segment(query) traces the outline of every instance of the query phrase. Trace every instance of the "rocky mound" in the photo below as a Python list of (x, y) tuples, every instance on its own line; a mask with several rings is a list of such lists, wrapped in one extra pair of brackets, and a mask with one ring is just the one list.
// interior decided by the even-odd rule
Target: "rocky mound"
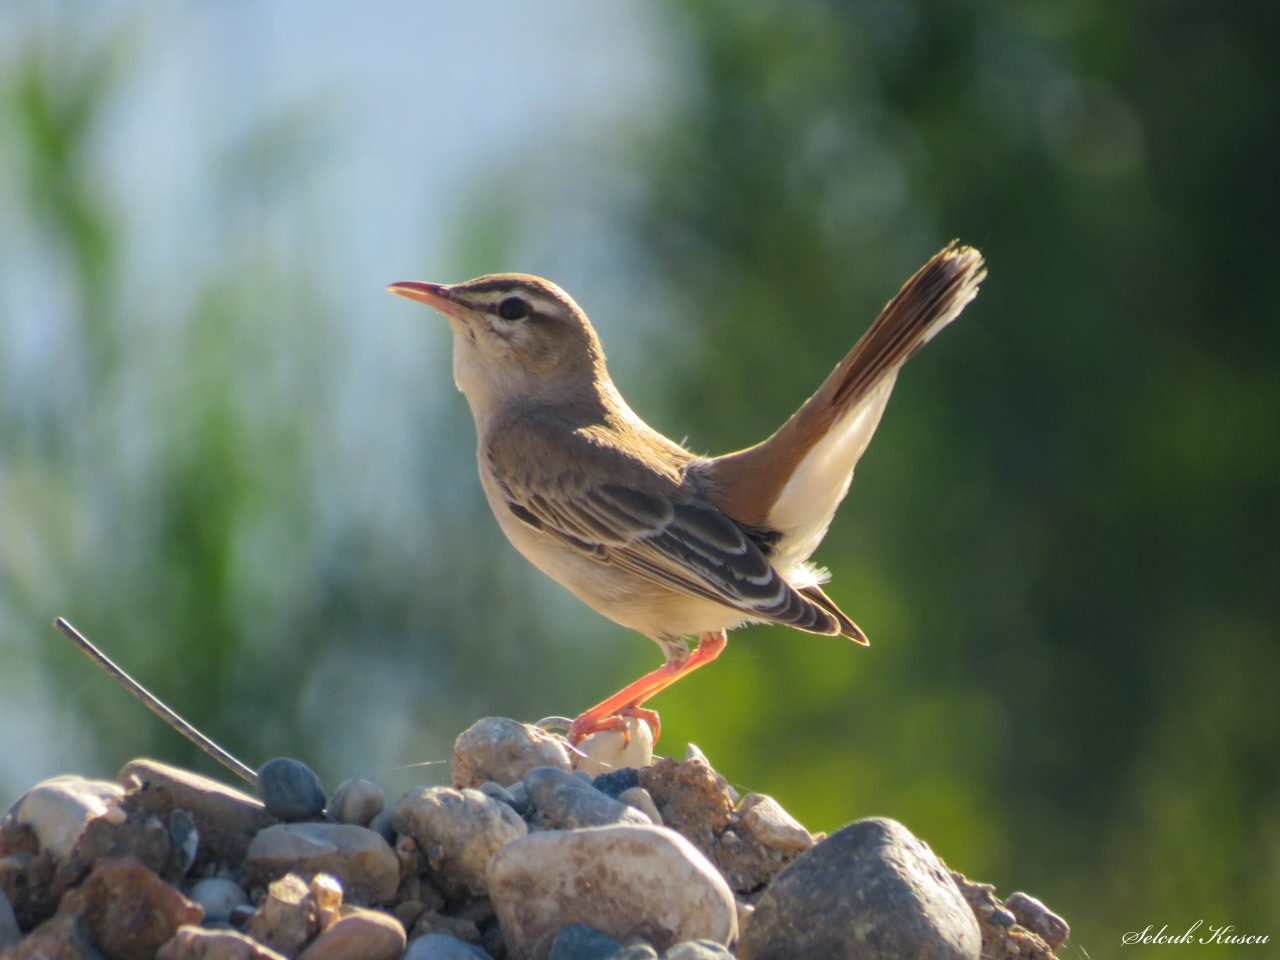
[(295, 760), (273, 760), (258, 771), (258, 799), (189, 771), (144, 759), (126, 764), (115, 783), (60, 776), (31, 788), (0, 818), (0, 956), (10, 960), (540, 960), (773, 960), (1051, 958), (1067, 937), (1067, 925), (1031, 896), (1017, 892), (1002, 902), (991, 888), (956, 875), (902, 825), (886, 819), (857, 820), (828, 836), (813, 836), (768, 795), (738, 796), (694, 747), (682, 760), (654, 759), (648, 728), (631, 720), (630, 735), (603, 732), (583, 741), (581, 755), (537, 727), (489, 717), (459, 735), (452, 763), (454, 787), (415, 787), (388, 808), (378, 786), (359, 779), (343, 783), (328, 801), (313, 773)]

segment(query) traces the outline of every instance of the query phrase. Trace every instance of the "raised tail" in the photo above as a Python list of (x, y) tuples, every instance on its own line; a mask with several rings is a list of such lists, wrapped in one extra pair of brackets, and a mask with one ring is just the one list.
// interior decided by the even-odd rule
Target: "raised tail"
[(853, 470), (875, 430), (901, 365), (957, 316), (975, 295), (986, 270), (979, 252), (953, 242), (929, 259), (904, 285), (813, 396), (771, 437), (755, 446), (711, 460), (704, 466), (710, 493), (720, 510), (740, 522), (778, 531), (780, 536), (771, 561), (791, 580), (821, 540), (851, 481)]

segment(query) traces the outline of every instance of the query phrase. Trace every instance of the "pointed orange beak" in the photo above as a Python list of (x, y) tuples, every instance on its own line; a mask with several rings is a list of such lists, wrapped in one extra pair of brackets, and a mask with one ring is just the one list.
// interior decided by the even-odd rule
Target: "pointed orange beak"
[(467, 309), (453, 298), (447, 286), (425, 282), (407, 281), (390, 284), (386, 287), (388, 291), (426, 304), (448, 315), (462, 319)]

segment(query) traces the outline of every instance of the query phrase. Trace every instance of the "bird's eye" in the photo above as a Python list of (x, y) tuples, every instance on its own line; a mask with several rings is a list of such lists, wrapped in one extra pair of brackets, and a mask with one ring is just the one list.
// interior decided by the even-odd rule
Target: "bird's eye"
[(529, 313), (529, 304), (520, 297), (513, 296), (502, 300), (498, 307), (498, 314), (503, 320), (514, 321), (527, 317)]

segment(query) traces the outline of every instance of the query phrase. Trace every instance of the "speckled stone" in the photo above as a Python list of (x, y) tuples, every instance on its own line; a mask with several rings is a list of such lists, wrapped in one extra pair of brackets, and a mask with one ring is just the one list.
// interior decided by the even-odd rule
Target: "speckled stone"
[(269, 813), (286, 822), (302, 821), (318, 816), (325, 808), (325, 791), (317, 775), (305, 764), (293, 758), (281, 757), (269, 760), (258, 769), (257, 793)]
[(458, 789), (479, 787), (484, 782), (493, 781), (505, 787), (521, 780), (528, 771), (538, 766), (549, 766), (566, 771), (571, 769), (569, 749), (564, 741), (548, 734), (540, 728), (505, 718), (489, 717), (476, 722), (457, 738), (451, 764), (454, 784)]
[(621, 941), (637, 936), (662, 949), (684, 940), (706, 938), (728, 943), (737, 935), (736, 906), (727, 884), (705, 857), (680, 835), (663, 827), (625, 825), (534, 833), (506, 844), (492, 857), (487, 870), (489, 892), (513, 960), (546, 960), (557, 932), (570, 924), (582, 922)]
[(524, 836), (529, 828), (511, 807), (474, 789), (455, 790), (443, 787), (418, 787), (407, 792), (396, 804), (391, 822), (399, 833), (411, 836), (428, 861), (433, 873), (432, 880), (449, 896), (462, 899), (485, 895), (485, 868), (491, 856), (507, 842)]

